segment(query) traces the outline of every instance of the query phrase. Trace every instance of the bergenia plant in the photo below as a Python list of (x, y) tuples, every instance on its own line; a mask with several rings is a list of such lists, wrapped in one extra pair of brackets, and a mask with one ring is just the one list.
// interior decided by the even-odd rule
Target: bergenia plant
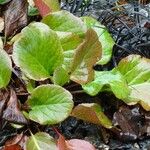
[[(130, 105), (138, 103), (146, 110), (150, 110), (149, 94), (150, 84), (149, 75), (150, 77), (150, 60), (136, 55), (130, 55), (119, 62), (118, 66), (110, 71), (95, 71), (92, 67), (96, 64), (103, 65), (108, 63), (111, 58), (114, 41), (105, 26), (101, 25), (97, 20), (91, 17), (87, 16), (79, 18), (69, 12), (64, 10), (60, 10), (58, 3), (51, 0), (35, 0), (35, 5), (38, 9), (42, 17), (41, 22), (31, 22), (28, 26), (24, 27), (20, 33), (11, 40), (13, 42), (13, 52), (11, 57), (3, 50), (3, 45), (1, 41), (0, 48), (0, 88), (10, 88), (11, 75), (15, 68), (19, 69), (22, 75), (21, 80), (26, 83), (27, 93), (28, 97), (22, 106), (26, 106), (26, 109), (23, 109), (22, 113), (18, 112), (19, 116), (22, 120), (21, 124), (27, 124), (32, 121), (40, 124), (41, 125), (54, 125), (60, 123), (65, 120), (69, 115), (104, 127), (109, 129), (113, 128), (111, 120), (104, 114), (103, 109), (98, 103), (83, 103), (74, 107), (73, 96), (65, 87), (68, 84), (73, 81), (82, 86), (84, 92), (92, 96), (96, 95), (102, 91), (107, 91), (111, 92), (119, 99)], [(54, 150), (63, 146), (63, 150), (75, 148), (79, 150), (78, 146), (84, 145), (84, 150), (87, 147), (92, 150), (95, 148), (87, 142), (75, 139), (73, 140), (66, 141), (62, 135), (56, 130), (59, 137), (57, 141), (51, 137), (46, 133), (40, 132), (34, 135), (31, 132), (31, 136), (26, 143), (27, 150), (31, 150), (34, 145), (34, 149), (50, 149)], [(11, 96), (7, 105), (10, 106), (15, 100), (15, 106), (20, 107), (14, 90), (11, 90)], [(4, 110), (3, 118), (13, 122), (12, 118), (9, 119), (7, 110)], [(15, 121), (15, 123), (20, 123), (19, 121)]]

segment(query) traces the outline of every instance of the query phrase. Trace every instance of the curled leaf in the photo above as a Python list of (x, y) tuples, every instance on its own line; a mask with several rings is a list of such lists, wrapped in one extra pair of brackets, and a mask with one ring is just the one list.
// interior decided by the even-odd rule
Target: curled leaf
[(102, 45), (102, 55), (101, 59), (96, 63), (102, 65), (109, 63), (108, 62), (110, 61), (112, 54), (112, 50), (115, 43), (114, 40), (111, 35), (107, 30), (106, 27), (101, 24), (100, 23), (100, 22), (93, 18), (88, 16), (84, 16), (86, 17), (82, 17), (82, 19), (86, 25), (88, 29), (89, 28), (92, 28), (97, 34)]
[(71, 79), (76, 82), (80, 84), (84, 84), (88, 82), (93, 80), (94, 76), (94, 71), (93, 66), (99, 59), (101, 55), (101, 44), (98, 39), (98, 37), (96, 33), (93, 29), (89, 29), (86, 34), (85, 39), (85, 41), (79, 45), (75, 52), (74, 57), (73, 55), (73, 60), (70, 72), (71, 72)]
[(125, 79), (123, 77), (119, 71), (113, 70), (111, 71), (95, 71), (95, 79), (93, 81), (86, 84), (82, 86), (85, 91), (92, 96), (94, 96), (98, 94), (100, 92), (106, 89), (106, 90), (110, 89), (115, 95), (117, 98), (122, 99), (126, 98), (130, 94), (130, 90), (127, 84)]
[(125, 80), (126, 80), (131, 91), (131, 92), (128, 98), (124, 99), (124, 103), (125, 102), (128, 104), (133, 104), (140, 103), (145, 110), (150, 111), (150, 59), (144, 58), (143, 58), (139, 55), (129, 55), (129, 56), (125, 58), (120, 61), (117, 68), (123, 76)]

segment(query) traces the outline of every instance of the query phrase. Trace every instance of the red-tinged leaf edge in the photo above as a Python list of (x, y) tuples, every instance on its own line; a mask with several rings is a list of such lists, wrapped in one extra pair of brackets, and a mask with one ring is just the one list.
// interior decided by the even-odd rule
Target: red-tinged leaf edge
[(87, 141), (78, 139), (65, 140), (64, 136), (63, 136), (59, 133), (57, 131), (57, 133), (59, 136), (57, 143), (58, 150), (96, 150), (94, 146)]
[(47, 14), (51, 12), (51, 10), (46, 4), (43, 0), (34, 0), (35, 4), (35, 5), (38, 9), (40, 13), (40, 14), (42, 17), (47, 15)]

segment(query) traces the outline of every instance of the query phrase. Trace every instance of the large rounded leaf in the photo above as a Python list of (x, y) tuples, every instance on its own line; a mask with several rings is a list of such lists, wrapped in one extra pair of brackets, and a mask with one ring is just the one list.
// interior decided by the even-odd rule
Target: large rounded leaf
[(60, 11), (51, 13), (45, 17), (43, 18), (42, 22), (46, 24), (52, 29), (56, 31), (71, 32), (78, 34), (82, 34), (81, 35), (86, 32), (86, 27), (80, 18), (79, 18), (75, 16), (69, 12), (62, 10), (64, 11)]
[(29, 113), (29, 118), (32, 120), (41, 124), (55, 124), (60, 122), (67, 118), (71, 112), (73, 105), (72, 96), (68, 91), (61, 87), (56, 85), (42, 85), (33, 90), (32, 94), (31, 92), (31, 96), (28, 101), (29, 106), (30, 104), (31, 110)]
[(112, 49), (115, 43), (111, 35), (107, 30), (105, 26), (101, 25), (100, 22), (99, 22), (95, 19), (91, 17), (87, 16), (83, 17), (82, 18), (82, 19), (87, 26), (87, 28), (92, 28), (97, 34), (102, 45), (102, 58), (96, 63), (102, 65), (103, 65), (107, 63), (108, 63), (111, 58), (112, 54)]
[(119, 70), (126, 80), (130, 89), (131, 89), (131, 93), (129, 96), (129, 98), (124, 100), (126, 103), (130, 104), (134, 104), (138, 102), (139, 103), (143, 106), (143, 108), (149, 111), (150, 111), (150, 59), (144, 58), (143, 58), (139, 55), (131, 55), (121, 60), (118, 65), (117, 69)]
[(26, 147), (27, 150), (57, 150), (57, 147), (54, 139), (46, 133), (42, 132), (38, 132), (40, 133), (36, 133), (35, 135), (32, 134), (30, 138), (27, 140)]
[(14, 44), (13, 58), (16, 65), (20, 67), (23, 72), (31, 79), (36, 80), (43, 80), (50, 77), (56, 67), (60, 65), (63, 61), (63, 53), (61, 45), (58, 37), (56, 33), (53, 31), (46, 25), (42, 23), (33, 23), (26, 27), (21, 31), (21, 36)]
[(11, 76), (12, 67), (12, 63), (10, 58), (6, 52), (0, 48), (0, 88), (3, 88), (7, 86), (10, 80)]

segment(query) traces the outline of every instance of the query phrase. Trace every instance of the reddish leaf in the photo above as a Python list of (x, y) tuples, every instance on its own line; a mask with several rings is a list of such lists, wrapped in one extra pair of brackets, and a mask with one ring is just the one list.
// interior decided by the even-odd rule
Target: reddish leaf
[(84, 140), (74, 139), (67, 141), (68, 149), (69, 150), (96, 150), (93, 145), (88, 142)]
[(7, 141), (6, 141), (5, 145), (5, 149), (3, 150), (21, 150), (21, 149), (25, 150), (26, 149), (25, 144), (27, 140), (27, 136), (24, 136), (22, 132), (21, 134), (16, 135), (15, 137)]
[(6, 37), (11, 36), (12, 36), (17, 32), (21, 30), (21, 29), (27, 25), (27, 11), (28, 5), (27, 0), (12, 0), (8, 5), (4, 15), (5, 19), (4, 18), (5, 24), (5, 35)]
[(34, 0), (35, 4), (39, 11), (41, 15), (41, 16), (45, 16), (49, 13), (54, 11), (58, 11), (59, 9), (59, 4), (58, 0)]
[(19, 143), (19, 140), (20, 142), (23, 137), (23, 134), (22, 133), (15, 136), (15, 137), (7, 141), (6, 140), (5, 146), (9, 147), (13, 145), (15, 145)]
[(11, 89), (10, 99), (7, 104), (7, 108), (4, 110), (3, 115), (3, 119), (7, 120), (11, 122), (22, 124), (27, 124), (27, 121), (20, 110), (19, 105), (15, 91)]
[(65, 139), (60, 133), (58, 133), (59, 135), (58, 143), (57, 144), (59, 150), (67, 150), (67, 147)]
[(20, 145), (16, 144), (17, 145), (13, 145), (4, 147), (4, 149), (2, 150), (22, 150)]
[(42, 16), (46, 16), (50, 11), (51, 13), (51, 9), (43, 2), (45, 1), (39, 0), (35, 0), (35, 4), (39, 11), (41, 15)]
[(61, 150), (96, 150), (93, 145), (88, 142), (84, 140), (75, 139), (69, 140), (65, 140), (65, 138), (60, 134), (59, 133), (59, 137), (57, 145), (58, 145), (58, 149)]

